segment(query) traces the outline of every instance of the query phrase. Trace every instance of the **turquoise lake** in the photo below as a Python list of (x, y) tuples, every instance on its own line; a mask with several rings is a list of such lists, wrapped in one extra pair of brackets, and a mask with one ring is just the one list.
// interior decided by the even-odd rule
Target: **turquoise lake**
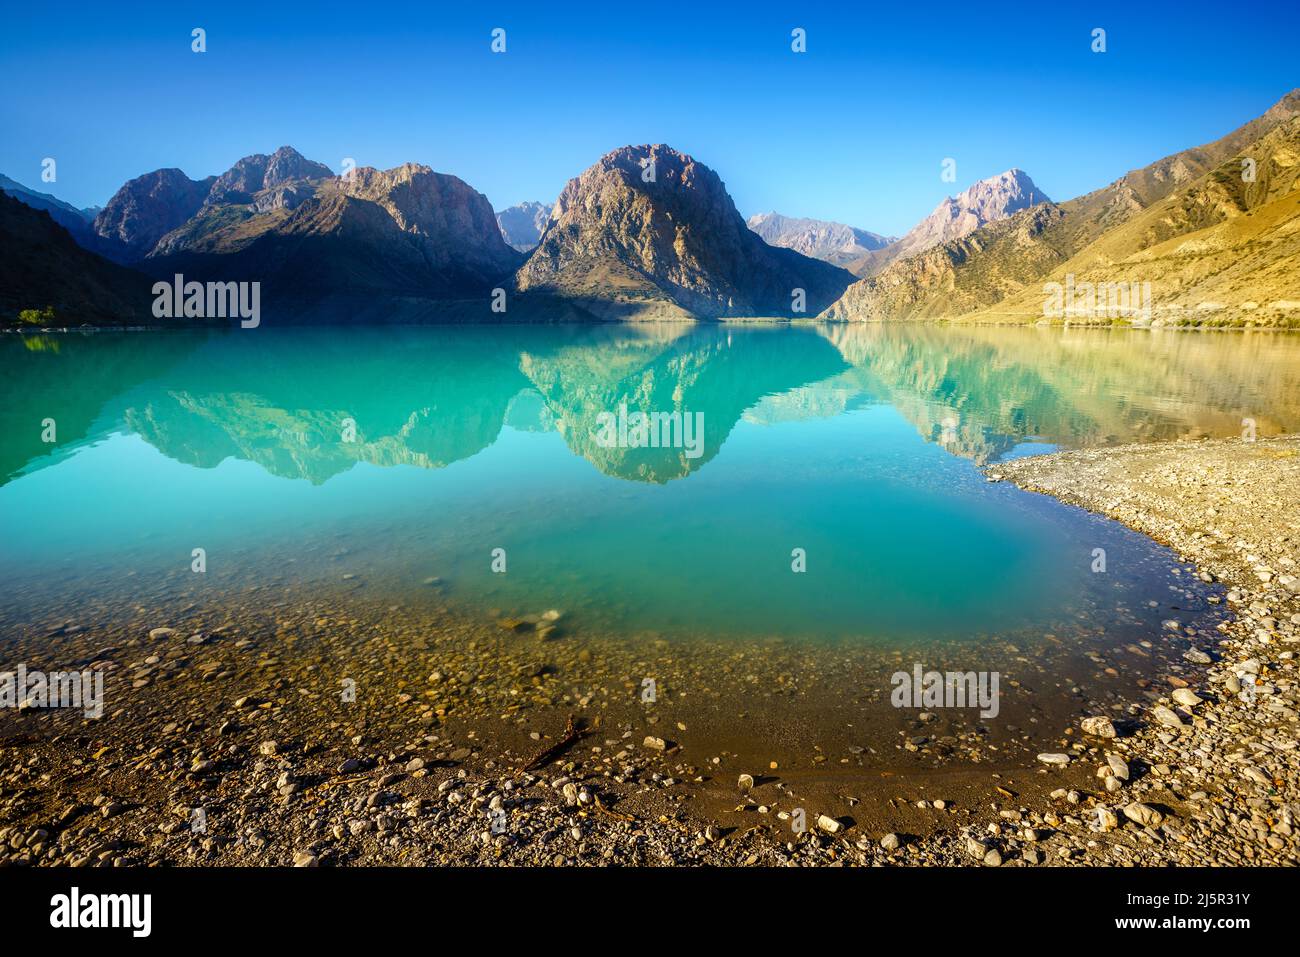
[[(0, 572), (5, 582), (1, 619), (11, 626), (85, 600), (150, 601), (269, 582), (415, 597), (431, 592), (471, 613), (535, 614), (556, 607), (570, 624), (615, 633), (704, 634), (902, 643), (1041, 632), (1073, 624), (1158, 624), (1169, 585), (1169, 553), (1117, 525), (984, 478), (978, 467), (1001, 458), (1071, 447), (1238, 434), (1248, 418), (1262, 436), (1300, 428), (1300, 339), (1280, 335), (887, 326), (689, 325), (278, 329), (0, 337)], [(602, 441), (601, 416), (621, 411), (691, 416), (703, 426), (698, 447), (628, 448)], [(1092, 571), (1096, 548), (1106, 549), (1108, 571)], [(195, 548), (205, 552), (206, 572), (191, 570)]]

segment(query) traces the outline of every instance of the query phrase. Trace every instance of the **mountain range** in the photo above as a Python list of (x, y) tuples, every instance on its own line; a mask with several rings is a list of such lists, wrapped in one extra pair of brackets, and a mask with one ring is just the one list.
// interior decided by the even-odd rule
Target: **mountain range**
[(750, 217), (746, 224), (768, 244), (792, 249), (802, 254), (841, 266), (848, 267), (868, 254), (897, 242), (897, 237), (887, 237), (840, 223), (806, 218), (788, 217), (776, 212), (767, 212)]
[[(194, 180), (177, 168), (158, 169), (128, 181), (100, 210), (82, 210), (0, 176), (0, 255), (7, 263), (0, 321), (13, 321), (20, 310), (55, 308), (56, 324), (137, 322), (149, 313), (151, 278), (259, 282), (270, 316), (353, 322), (410, 317), (468, 321), (694, 319), (769, 317), (853, 320), (1055, 321), (1193, 325), (1298, 325), (1300, 309), (1300, 91), (1293, 91), (1259, 117), (1212, 143), (1175, 153), (1076, 199), (1054, 202), (1019, 168), (979, 181), (945, 201), (898, 240), (839, 223), (765, 213), (744, 221), (716, 171), (664, 143), (613, 149), (568, 183), (553, 206), (532, 202), (495, 212), (484, 196), (457, 177), (411, 162), (389, 170), (353, 168), (340, 175), (289, 147), (245, 157), (221, 175)], [(1108, 288), (1121, 284), (1145, 287), (1143, 315), (1045, 314), (1044, 291), (1064, 287)]]

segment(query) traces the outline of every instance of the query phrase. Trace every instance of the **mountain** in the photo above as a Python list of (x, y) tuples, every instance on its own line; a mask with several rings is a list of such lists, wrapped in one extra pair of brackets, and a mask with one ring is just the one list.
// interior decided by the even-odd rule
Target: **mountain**
[(879, 251), (870, 251), (845, 265), (856, 275), (865, 277), (881, 270), (891, 262), (918, 254), (944, 243), (960, 240), (986, 225), (1006, 218), (1019, 211), (1049, 200), (1026, 173), (1014, 168), (998, 175), (978, 181), (957, 196), (946, 198), (927, 216), (898, 241)]
[(334, 175), (330, 168), (320, 163), (308, 160), (291, 147), (284, 146), (270, 155), (256, 154), (241, 159), (229, 170), (215, 180), (204, 201), (204, 205), (254, 203), (255, 195), (265, 190), (272, 190), (294, 181), (324, 179)]
[(882, 248), (896, 241), (896, 237), (886, 237), (840, 223), (806, 218), (793, 218), (774, 212), (753, 215), (747, 222), (748, 227), (770, 245), (792, 249), (804, 255), (840, 266), (845, 266), (871, 252)]
[(91, 224), (95, 214), (89, 210), (80, 210), (50, 194), (31, 189), (0, 173), (0, 192), (3, 192), (33, 208), (47, 212), (57, 223), (77, 236), (85, 236), (91, 232)]
[(197, 213), (216, 179), (212, 177), (197, 181), (192, 180), (178, 168), (156, 170), (131, 180), (119, 189), (94, 219), (94, 234), (118, 246), (116, 258), (124, 262), (133, 262), (143, 258), (165, 234), (181, 225)]
[[(1077, 308), (1072, 315), (1047, 317), (1094, 323), (1129, 322), (1133, 324), (1300, 326), (1300, 115), (1268, 131), (1236, 155), (1112, 227), (1047, 273), (1011, 292), (975, 317), (992, 321), (1043, 321), (1049, 283), (1076, 288), (1088, 283), (1095, 289), (1146, 290), (1141, 310), (1134, 314), (1106, 309), (1107, 299), (1093, 308)], [(1255, 164), (1254, 180), (1243, 180), (1243, 161), (1248, 158)]]
[(552, 205), (529, 201), (509, 207), (496, 213), (497, 222), (508, 245), (520, 252), (528, 252), (537, 245), (551, 215)]
[(533, 304), (558, 301), (575, 306), (598, 318), (702, 318), (793, 315), (792, 306), (802, 289), (809, 317), (836, 300), (853, 277), (844, 270), (789, 250), (769, 246), (746, 226), (717, 173), (685, 154), (660, 144), (623, 147), (611, 152), (566, 185), (553, 210), (551, 221), (537, 248), (516, 275), (516, 288)]
[[(1059, 204), (1045, 203), (908, 258), (897, 259), (852, 286), (824, 319), (928, 319), (967, 317), (984, 321), (1043, 321), (1044, 283), (1072, 275), (1077, 282), (1137, 281), (1150, 283), (1157, 321), (1292, 324), (1300, 322), (1300, 269), (1291, 238), (1296, 228), (1286, 193), (1296, 158), (1291, 132), (1300, 114), (1300, 89), (1286, 95), (1266, 113), (1210, 144), (1181, 151), (1126, 174), (1102, 189)], [(1246, 182), (1241, 172), (1246, 159), (1256, 164), (1255, 182)], [(1113, 316), (1094, 316), (1094, 321), (1112, 322)]]
[(54, 310), (46, 325), (116, 324), (151, 321), (152, 283), (146, 276), (108, 261), (80, 246), (70, 233), (45, 212), (31, 207), (5, 193), (0, 196), (0, 323), (14, 323), (22, 310)]
[(297, 172), (313, 175), (327, 168), (305, 161), (279, 165), (252, 156), (213, 182), (210, 199), (189, 220), (161, 237), (141, 266), (153, 275), (169, 276), (176, 272), (202, 280), (262, 281), (264, 301), (293, 309), (335, 301), (342, 307), (328, 315), (349, 318), (357, 314), (345, 303), (386, 299), (418, 301), (480, 298), (486, 316), (490, 288), (506, 282), (523, 257), (505, 243), (488, 200), (458, 178), (411, 163), (384, 172), (363, 166), (342, 177), (292, 178)]
[(841, 320), (939, 319), (980, 308), (984, 304), (1001, 299), (1051, 270), (1062, 258), (1053, 247), (1040, 241), (1043, 233), (1061, 222), (1064, 214), (1055, 204), (1044, 203), (988, 225), (961, 239), (945, 243), (908, 258), (899, 259), (875, 275), (857, 281), (819, 318)]

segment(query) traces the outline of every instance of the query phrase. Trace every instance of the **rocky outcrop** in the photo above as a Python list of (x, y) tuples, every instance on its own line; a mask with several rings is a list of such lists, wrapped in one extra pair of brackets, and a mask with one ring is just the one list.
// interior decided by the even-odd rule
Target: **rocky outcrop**
[[(215, 180), (205, 200), (206, 205), (229, 203), (253, 203), (256, 194), (296, 181), (325, 179), (333, 176), (333, 172), (323, 164), (308, 160), (291, 147), (283, 146), (270, 155), (256, 154), (241, 159), (229, 170)], [(262, 206), (276, 209), (277, 203), (263, 201)]]
[(662, 144), (624, 147), (608, 153), (563, 189), (541, 242), (515, 277), (517, 289), (533, 302), (561, 300), (576, 304), (599, 318), (696, 318), (813, 315), (836, 299), (853, 278), (846, 271), (787, 249), (770, 247), (747, 227), (717, 174), (691, 157)]
[(503, 236), (508, 245), (521, 252), (527, 252), (536, 247), (551, 215), (552, 205), (529, 201), (497, 212), (496, 217)]
[(164, 235), (183, 224), (198, 212), (215, 181), (215, 177), (194, 181), (178, 169), (170, 168), (157, 170), (131, 180), (119, 189), (95, 218), (94, 231), (96, 235), (117, 245), (120, 250), (116, 258), (129, 262), (144, 258)]
[(896, 237), (887, 237), (840, 223), (807, 218), (787, 217), (774, 211), (751, 216), (746, 225), (770, 245), (791, 249), (804, 255), (840, 266), (846, 266), (872, 251), (881, 249), (896, 241)]

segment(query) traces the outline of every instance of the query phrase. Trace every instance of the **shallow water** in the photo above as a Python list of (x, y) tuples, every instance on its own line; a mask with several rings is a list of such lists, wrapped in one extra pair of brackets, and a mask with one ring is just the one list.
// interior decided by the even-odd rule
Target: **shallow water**
[[(1043, 498), (985, 482), (976, 466), (1002, 457), (1066, 447), (1240, 433), (1246, 418), (1262, 436), (1300, 426), (1300, 339), (1272, 335), (864, 326), (675, 326), (245, 330), (219, 334), (110, 334), (0, 338), (0, 528), (1, 621), (11, 626), (97, 596), (154, 601), (219, 595), (257, 583), (342, 587), (419, 600), (429, 593), (472, 614), (564, 611), (567, 627), (615, 633), (839, 640), (897, 649), (926, 641), (1039, 636), (1069, 627), (1133, 637), (1159, 629), (1170, 587), (1170, 556), (1138, 535)], [(631, 448), (603, 445), (600, 414), (621, 409), (702, 417), (699, 446)], [(195, 548), (206, 553), (206, 573), (190, 570)], [(52, 419), (57, 441), (41, 441)]]

